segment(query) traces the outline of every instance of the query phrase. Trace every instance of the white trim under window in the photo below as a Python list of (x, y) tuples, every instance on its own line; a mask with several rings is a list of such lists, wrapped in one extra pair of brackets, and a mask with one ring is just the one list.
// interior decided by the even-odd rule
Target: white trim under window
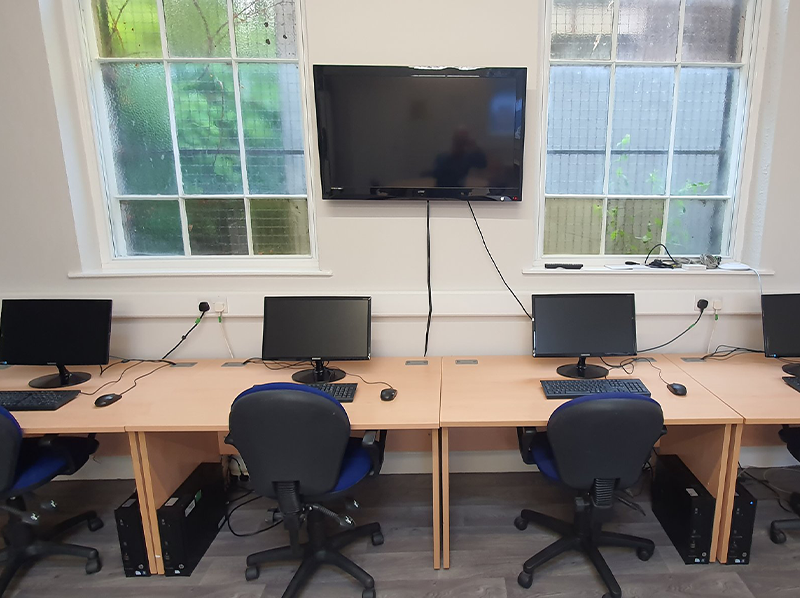
[[(592, 267), (616, 261), (623, 257), (641, 258), (646, 250), (606, 252), (609, 226), (609, 202), (620, 203), (635, 200), (663, 202), (662, 217), (658, 234), (647, 240), (650, 246), (667, 240), (670, 205), (673, 201), (700, 200), (706, 205), (724, 201), (724, 214), (719, 221), (722, 227), (720, 249), (714, 252), (728, 258), (741, 259), (743, 232), (742, 221), (747, 210), (749, 183), (752, 174), (757, 118), (750, 118), (751, 107), (757, 107), (760, 99), (760, 80), (758, 67), (764, 63), (763, 48), (757, 54), (759, 34), (768, 25), (769, 13), (758, 0), (746, 0), (741, 56), (740, 62), (688, 62), (682, 55), (685, 15), (687, 0), (680, 0), (675, 60), (646, 61), (618, 60), (619, 0), (610, 2), (611, 20), (608, 32), (609, 57), (580, 59), (551, 57), (551, 28), (555, 0), (546, 0), (542, 23), (543, 51), (541, 84), (541, 153), (539, 173), (539, 197), (537, 209), (537, 239), (534, 269), (546, 262), (580, 262)], [(548, 117), (552, 68), (565, 66), (601, 67), (608, 70), (605, 140), (602, 188), (578, 193), (556, 189), (546, 190), (548, 151)], [(680, 195), (673, 186), (673, 173), (681, 71), (688, 68), (735, 69), (738, 73), (738, 86), (734, 101), (734, 120), (731, 124), (730, 142), (732, 147), (726, 186), (712, 194)], [(612, 137), (617, 77), (617, 67), (638, 67), (674, 69), (669, 130), (669, 145), (662, 150), (667, 160), (662, 190), (645, 193), (610, 187), (613, 161), (620, 153)], [(594, 241), (600, 246), (590, 253), (551, 251), (545, 254), (546, 200), (577, 200), (594, 203), (602, 212), (601, 225)], [(676, 251), (675, 255), (696, 255), (700, 252)]]
[[(311, 89), (310, 70), (305, 63), (306, 35), (302, 0), (297, 0), (296, 30), (302, 119), (309, 230), (310, 255), (266, 256), (137, 256), (121, 258), (115, 257), (111, 227), (114, 211), (107, 199), (103, 163), (108, 158), (98, 149), (96, 120), (93, 115), (94, 89), (87, 74), (90, 62), (86, 40), (94, 41), (93, 29), (84, 30), (87, 25), (79, 3), (85, 2), (91, 8), (88, 0), (39, 0), (51, 78), (53, 86), (81, 262), (79, 271), (69, 272), (70, 277), (121, 276), (226, 275), (277, 275), (326, 276), (331, 274), (319, 270), (315, 215), (310, 190), (315, 188), (317, 174), (310, 164), (311, 131), (309, 90)], [(248, 196), (254, 198), (271, 197), (259, 194)], [(252, 237), (248, 232), (248, 244), (252, 248)]]

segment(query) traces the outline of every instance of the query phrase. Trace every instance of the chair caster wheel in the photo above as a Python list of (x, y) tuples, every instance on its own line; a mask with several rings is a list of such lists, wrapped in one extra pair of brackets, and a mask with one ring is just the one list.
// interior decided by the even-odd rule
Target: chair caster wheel
[(362, 598), (376, 598), (376, 592), (374, 588), (367, 588), (362, 591)]
[(86, 574), (94, 574), (98, 572), (102, 569), (102, 563), (99, 557), (97, 557), (88, 560), (85, 566), (85, 570)]
[(648, 548), (643, 548), (641, 547), (636, 550), (637, 557), (642, 561), (648, 561), (652, 557), (654, 553), (654, 549)]
[(104, 527), (104, 522), (99, 517), (95, 517), (88, 520), (87, 524), (89, 531), (94, 532), (99, 530)]
[(787, 538), (786, 534), (781, 530), (771, 527), (769, 534), (771, 541), (776, 544), (782, 544), (786, 542)]
[(519, 574), (517, 581), (519, 585), (525, 589), (529, 589), (532, 585), (532, 577), (533, 577), (531, 573), (527, 573), (524, 571)]
[(260, 575), (260, 570), (258, 566), (250, 566), (246, 568), (245, 577), (247, 581), (252, 581), (258, 579)]
[(526, 529), (528, 525), (528, 521), (522, 517), (520, 516), (519, 516), (515, 518), (514, 523), (515, 527), (519, 530), (522, 531)]
[(372, 545), (375, 546), (379, 546), (384, 544), (384, 537), (381, 531), (372, 534), (371, 539)]

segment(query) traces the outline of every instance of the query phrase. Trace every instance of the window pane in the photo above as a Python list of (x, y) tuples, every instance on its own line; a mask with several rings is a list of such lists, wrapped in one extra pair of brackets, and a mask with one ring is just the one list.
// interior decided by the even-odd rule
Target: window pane
[(609, 192), (616, 194), (657, 195), (665, 193), (665, 186), (670, 134), (673, 97), (674, 69), (670, 67), (617, 67), (616, 73), (615, 101), (612, 126), (611, 162), (609, 172)]
[(738, 70), (721, 68), (684, 68), (681, 72), (676, 129), (675, 148), (676, 154), (673, 161), (672, 195), (727, 195), (733, 142), (732, 138), (738, 93)]
[(185, 194), (239, 194), (243, 192), (238, 138), (238, 134), (231, 64), (171, 64), (176, 124), (184, 190)]
[(234, 24), (238, 57), (287, 58), (296, 58), (295, 7), (293, 0), (233, 0)]
[(100, 57), (162, 57), (162, 52), (158, 14), (155, 0), (92, 0), (98, 51)]
[(185, 201), (192, 255), (248, 255), (248, 247), (244, 205), (244, 199), (191, 199)]
[(174, 158), (169, 120), (164, 69), (163, 65), (152, 63), (118, 63), (101, 65), (114, 159), (118, 192), (122, 195), (136, 194), (147, 195), (177, 194)]
[(666, 242), (672, 253), (691, 254), (696, 255), (704, 253), (719, 254), (721, 250), (723, 231), (723, 223), (727, 202), (723, 200), (685, 199), (671, 199), (670, 206)]
[(306, 199), (293, 199), (272, 198), (268, 199), (251, 199), (250, 209), (254, 251), (255, 255), (310, 255), (308, 212)]
[(601, 245), (603, 206), (603, 200), (559, 198), (547, 198), (545, 209), (544, 253), (549, 255), (560, 254), (599, 254)]
[(611, 40), (613, 13), (613, 2), (608, 0), (553, 0), (551, 23), (551, 57), (557, 59), (609, 59), (611, 55)]
[(610, 69), (602, 66), (553, 66), (550, 70), (550, 81), (548, 119), (548, 137), (546, 183), (546, 192), (562, 194), (599, 194), (603, 191)]
[(239, 71), (247, 168), (250, 192), (254, 194), (306, 194), (305, 165), (303, 154), (303, 135), (298, 68), (297, 64), (240, 64)]
[(168, 49), (171, 56), (190, 57), (222, 57), (231, 55), (227, 6), (226, 0), (163, 0), (167, 32)]
[(183, 255), (184, 253), (181, 229), (180, 208), (177, 200), (120, 200), (121, 216), (128, 256)]
[(672, 61), (676, 59), (680, 0), (619, 0), (619, 25), (617, 53), (618, 60), (657, 61)]
[(652, 199), (639, 200), (635, 199), (627, 199), (621, 200), (609, 199), (606, 232), (605, 254), (646, 254), (654, 244), (660, 243), (664, 216), (664, 200)]
[(710, 62), (739, 62), (742, 57), (742, 50), (746, 12), (746, 0), (686, 0), (685, 18), (682, 57), (683, 61)]

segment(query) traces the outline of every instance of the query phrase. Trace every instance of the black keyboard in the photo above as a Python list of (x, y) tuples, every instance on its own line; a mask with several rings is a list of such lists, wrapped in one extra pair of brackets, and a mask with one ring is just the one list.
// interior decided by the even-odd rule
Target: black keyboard
[(328, 394), (340, 402), (353, 402), (357, 387), (357, 383), (314, 383), (307, 386), (319, 389)]
[(800, 393), (800, 378), (792, 376), (788, 376), (786, 377), (782, 377), (783, 381), (792, 388)]
[(46, 390), (26, 391), (0, 391), (0, 405), (9, 411), (52, 411), (57, 409), (77, 397), (81, 392), (77, 390)]
[(588, 395), (615, 392), (619, 392), (651, 396), (650, 392), (640, 379), (572, 379), (550, 380), (540, 380), (547, 399), (570, 399)]

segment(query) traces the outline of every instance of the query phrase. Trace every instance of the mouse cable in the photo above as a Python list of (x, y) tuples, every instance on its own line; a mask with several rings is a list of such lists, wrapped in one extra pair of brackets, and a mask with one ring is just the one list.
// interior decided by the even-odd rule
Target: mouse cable
[(141, 379), (149, 376), (162, 369), (166, 367), (171, 367), (169, 363), (164, 363), (164, 364), (146, 373), (134, 378), (133, 383), (130, 387), (116, 394), (123, 395), (133, 389), (137, 386), (137, 381)]
[(764, 354), (764, 350), (758, 350), (742, 347), (738, 347), (724, 344), (720, 344), (714, 351), (703, 356), (701, 359), (705, 361), (709, 359), (720, 360), (726, 360), (739, 354), (749, 353)]
[(532, 321), (533, 317), (524, 306), (518, 297), (506, 281), (490, 251), (484, 237), (483, 233), (476, 217), (470, 201), (466, 201), (480, 236), (484, 247), (493, 264), (503, 283), (515, 299), (527, 317)]
[[(631, 358), (622, 360), (619, 364), (613, 364), (609, 363), (605, 360), (603, 356), (599, 356), (601, 362), (607, 367), (611, 369), (622, 369), (626, 374), (631, 375), (633, 374), (635, 366), (636, 358)], [(630, 370), (628, 370), (628, 366), (631, 366)]]
[(427, 250), (426, 254), (427, 260), (427, 282), (428, 308), (424, 348), (424, 352), (423, 356), (427, 357), (433, 305), (432, 304), (431, 267), (431, 229), (430, 206), (430, 200), (426, 200), (426, 215), (427, 245), (426, 243)]
[(670, 383), (665, 380), (662, 375), (662, 369), (657, 366), (651, 360), (647, 359), (647, 363), (652, 367), (657, 370), (659, 378), (667, 387)]
[(368, 381), (364, 379), (361, 375), (351, 372), (345, 372), (346, 375), (350, 376), (354, 376), (358, 378), (366, 384), (372, 385), (377, 384), (381, 384), (385, 386), (390, 389), (396, 390), (392, 385), (386, 382), (382, 381)]
[(80, 392), (81, 395), (91, 396), (95, 395), (108, 386), (120, 382), (125, 373), (129, 370), (145, 362), (141, 360), (131, 360), (135, 362), (133, 363), (122, 370), (117, 379), (109, 381), (105, 383), (92, 392), (86, 392), (82, 390)]
[(200, 315), (195, 321), (191, 328), (183, 335), (181, 337), (180, 341), (169, 351), (161, 359), (166, 359), (170, 355), (184, 342), (191, 333), (200, 323), (207, 312), (207, 311), (202, 311)]
[(695, 327), (702, 317), (705, 310), (701, 310), (696, 320), (688, 327), (682, 332), (672, 339), (666, 342), (656, 346), (649, 348), (637, 351), (641, 353), (647, 353), (664, 347), (674, 342), (690, 331), (691, 329)]

